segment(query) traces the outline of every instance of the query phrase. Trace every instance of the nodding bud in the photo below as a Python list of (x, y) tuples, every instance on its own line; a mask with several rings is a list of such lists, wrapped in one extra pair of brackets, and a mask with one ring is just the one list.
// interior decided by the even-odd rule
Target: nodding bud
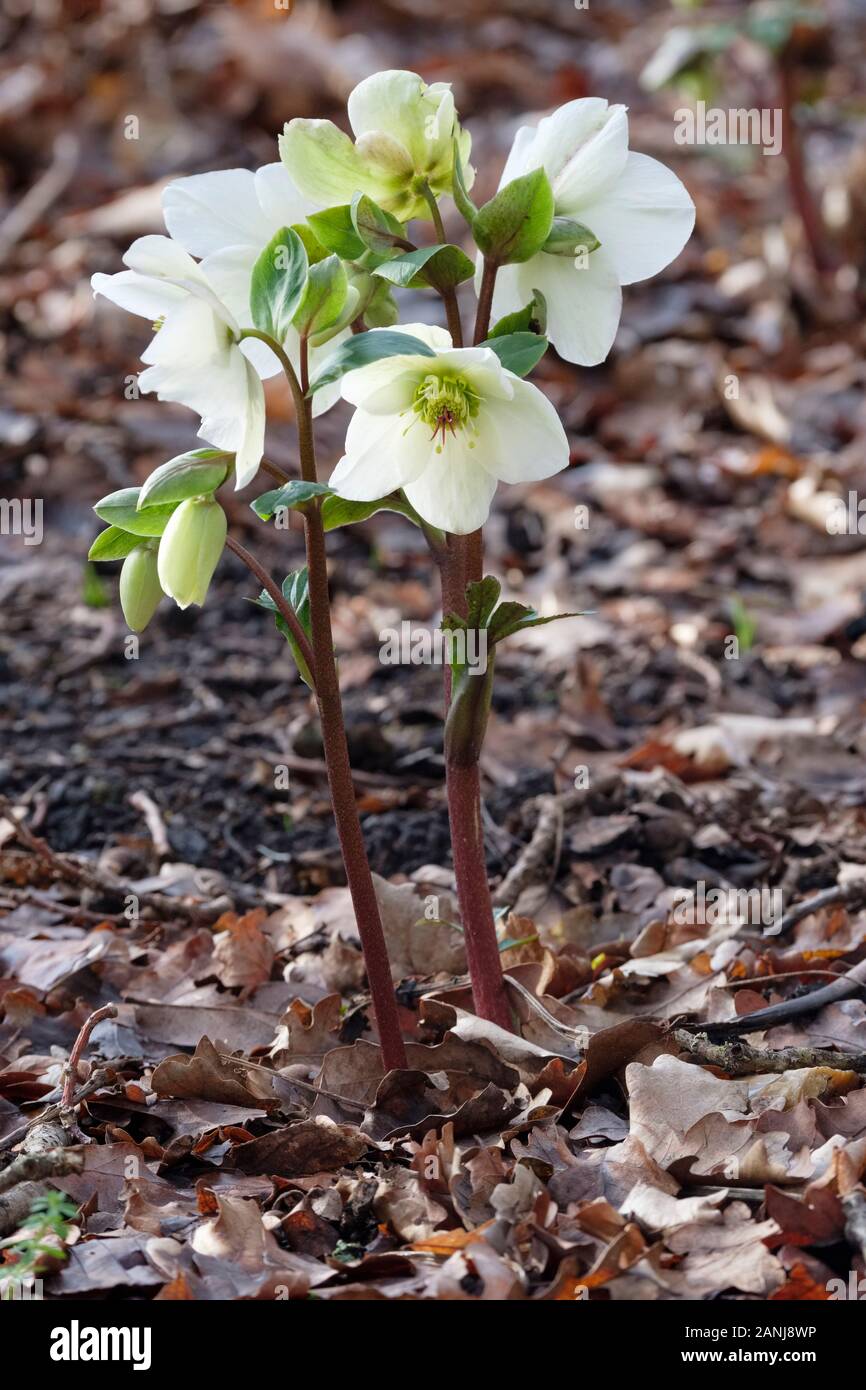
[(180, 504), (170, 518), (160, 541), (158, 555), (158, 576), (163, 589), (183, 610), (191, 605), (203, 605), (214, 572), (224, 547), (227, 531), (226, 516), (221, 506), (211, 497), (189, 498)]
[(120, 603), (128, 626), (134, 632), (141, 632), (146, 628), (164, 594), (158, 576), (156, 545), (147, 543), (136, 547), (126, 556), (121, 571), (119, 586)]

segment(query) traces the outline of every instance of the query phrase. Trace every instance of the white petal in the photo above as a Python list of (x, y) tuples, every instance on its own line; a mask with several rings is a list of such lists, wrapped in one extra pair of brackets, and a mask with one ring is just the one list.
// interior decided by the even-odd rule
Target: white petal
[(577, 269), (571, 259), (542, 253), (518, 267), (514, 282), (517, 286), (519, 304), (527, 303), (534, 288), (538, 288), (545, 297), (547, 306), (547, 336), (561, 357), (582, 366), (595, 366), (604, 361), (612, 347), (621, 315), (622, 293), (615, 267), (602, 247), (589, 255), (586, 268)]
[(623, 106), (609, 107), (607, 118), (602, 126), (581, 143), (574, 143), (572, 157), (551, 180), (557, 214), (569, 215), (585, 203), (599, 199), (619, 178), (625, 166), (628, 153), (628, 132), (627, 109)]
[(510, 182), (535, 168), (541, 167), (541, 158), (535, 154), (537, 127), (531, 126), (522, 126), (517, 131), (502, 173), (499, 185), (500, 189)]
[(94, 294), (102, 295), (121, 308), (155, 322), (186, 297), (186, 291), (166, 282), (141, 275), (130, 269), (111, 275), (100, 273), (94, 274), (91, 279)]
[(346, 452), (331, 475), (330, 484), (342, 496), (351, 500), (368, 501), (377, 499), (413, 481), (428, 467), (433, 453), (433, 445), (420, 422), (409, 423), (394, 416), (368, 415), (364, 410), (356, 410), (349, 425), (346, 438)]
[(122, 257), (125, 264), (137, 273), (182, 284), (202, 278), (197, 264), (185, 250), (169, 237), (153, 234), (137, 238)]
[(229, 247), (241, 245), (263, 249), (280, 224), (273, 227), (260, 205), (253, 173), (244, 169), (232, 169), (187, 177), (171, 183), (163, 193), (164, 218), (171, 237), (196, 257), (205, 257)]
[(260, 206), (270, 229), (267, 242), (283, 227), (304, 222), (310, 213), (316, 210), (317, 205), (304, 197), (296, 187), (284, 165), (278, 161), (259, 168), (254, 175), (256, 192)]
[(691, 235), (695, 220), (695, 207), (687, 191), (675, 174), (658, 160), (630, 151), (621, 177), (597, 202), (581, 205), (580, 219), (598, 238), (615, 265), (622, 286), (654, 276), (678, 256)]
[(522, 136), (524, 140), (522, 155), (525, 164), (509, 177), (543, 166), (552, 182), (558, 176), (580, 147), (587, 143), (608, 122), (610, 111), (608, 103), (604, 98), (580, 98), (560, 106), (552, 114), (541, 119), (532, 131), (533, 143), (530, 148), (523, 131), (518, 132), (518, 139)]
[(479, 437), (476, 451), (479, 461), (494, 477), (503, 482), (513, 484), (546, 478), (564, 469), (569, 463), (569, 444), (556, 409), (540, 389), (527, 381), (513, 377), (514, 395), (511, 401), (496, 401), (481, 409), (478, 420)]
[(449, 332), (441, 327), (431, 324), (414, 322), (405, 324), (401, 323), (395, 325), (393, 329), (373, 329), (372, 332), (393, 331), (407, 334), (419, 339), (436, 352), (444, 351), (452, 347), (452, 340)]
[[(236, 452), (236, 490), (246, 486), (257, 473), (264, 450), (264, 442), (266, 415), (264, 393), (260, 377), (249, 362), (245, 362), (246, 374), (246, 406), (242, 441)], [(204, 422), (201, 433), (204, 438)]]
[(433, 452), (428, 466), (418, 479), (405, 487), (406, 497), (422, 518), (431, 524), (454, 534), (467, 534), (481, 527), (487, 519), (498, 481), (475, 458), (478, 449), (467, 449), (467, 434), (459, 432), (455, 437), (448, 435), (440, 453)]

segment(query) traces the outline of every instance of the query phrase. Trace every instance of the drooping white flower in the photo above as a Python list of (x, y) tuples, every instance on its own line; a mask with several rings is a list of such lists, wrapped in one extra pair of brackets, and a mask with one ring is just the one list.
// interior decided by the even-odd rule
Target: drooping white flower
[(128, 310), (152, 320), (157, 331), (141, 358), (148, 368), (138, 376), (140, 391), (157, 393), (158, 399), (181, 403), (201, 416), (200, 436), (213, 446), (236, 454), (236, 486), (242, 487), (256, 474), (264, 449), (265, 407), (261, 378), (238, 343), (240, 327), (208, 278), (206, 262), (199, 265), (172, 239), (151, 234), (136, 240), (123, 257), (128, 269), (113, 275), (97, 274), (92, 277), (93, 290)]
[[(273, 163), (255, 170), (233, 169), (190, 176), (172, 182), (163, 192), (163, 214), (171, 238), (191, 255), (202, 258), (202, 267), (218, 296), (242, 327), (250, 327), (250, 287), (253, 268), (259, 256), (280, 229), (302, 223), (319, 206), (300, 194), (282, 163)], [(242, 350), (265, 380), (282, 370), (277, 359), (265, 344), (246, 339)], [(351, 333), (347, 327), (323, 345), (309, 347), (310, 374)], [(323, 388), (313, 399), (313, 413), (319, 416), (339, 399), (338, 384)], [(290, 329), (281, 345), (298, 372), (300, 359), (300, 341), (296, 330)]]
[(492, 349), (481, 347), (453, 349), (450, 334), (439, 328), (414, 323), (401, 329), (434, 349), (434, 357), (409, 354), (383, 359), (347, 373), (342, 380), (342, 394), (356, 409), (348, 428), (344, 455), (329, 482), (339, 495), (350, 500), (371, 501), (400, 488), (424, 521), (455, 534), (468, 534), (486, 521), (498, 482), (519, 483), (545, 478), (567, 467), (570, 448), (554, 406), (539, 389), (505, 369)]
[(531, 300), (533, 289), (539, 289), (547, 301), (547, 334), (562, 358), (588, 367), (602, 363), (613, 344), (621, 313), (621, 287), (657, 274), (681, 252), (694, 227), (695, 211), (691, 198), (678, 178), (659, 161), (628, 149), (627, 109), (598, 98), (584, 98), (567, 103), (533, 127), (522, 127), (517, 134), (502, 176), (501, 186), (541, 166), (548, 175), (554, 194), (556, 216), (566, 218), (588, 229), (602, 245), (587, 255), (574, 256), (541, 252), (522, 264), (504, 266), (498, 273), (494, 303), (495, 317), (517, 310)]
[(350, 203), (356, 191), (365, 193), (401, 221), (430, 217), (430, 210), (419, 189), (426, 181), (435, 195), (451, 191), (453, 167), (453, 143), (456, 137), (468, 187), (474, 174), (468, 164), (472, 137), (459, 126), (449, 83), (426, 84), (416, 73), (400, 70), (378, 72), (361, 82), (351, 93), (346, 106), (355, 141), (330, 121), (296, 118), (287, 124), (279, 142), (282, 159), (294, 182), (309, 197), (324, 206)]

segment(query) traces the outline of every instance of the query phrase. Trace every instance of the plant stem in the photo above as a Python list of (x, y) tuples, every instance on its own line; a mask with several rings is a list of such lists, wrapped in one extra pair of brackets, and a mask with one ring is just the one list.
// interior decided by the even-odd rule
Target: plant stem
[[(511, 1015), (504, 983), (486, 867), (481, 816), (481, 789), (477, 755), (465, 763), (446, 753), (446, 783), (455, 876), (475, 1007), (479, 1015), (511, 1032)], [(443, 615), (452, 611), (465, 617), (467, 611), (466, 584), (481, 581), (483, 570), (483, 536), (480, 528), (467, 536), (448, 536), (447, 550), (440, 560)], [(497, 267), (485, 261), (474, 334), (476, 344), (484, 340), (489, 328)], [(445, 703), (447, 716), (451, 693), (451, 671), (445, 667)]]
[[(445, 308), (448, 328), (454, 347), (462, 347), (464, 342), (460, 312), (456, 289), (452, 287), (438, 289)], [(430, 209), (438, 241), (442, 244), (447, 244), (445, 231), (438, 202), (429, 185), (425, 182), (421, 191)]]
[[(313, 657), (317, 697), (331, 798), (347, 879), (358, 925), (385, 1069), (405, 1069), (407, 1065), (384, 933), (356, 804), (333, 643), (324, 527), (318, 505), (306, 510), (304, 518), (308, 568)], [(301, 340), (300, 383), (292, 370), (290, 380), (297, 407), (302, 476), (309, 481), (317, 481), (310, 401), (304, 396), (301, 384), (308, 379), (308, 354), (306, 340)]]
[(790, 197), (800, 221), (805, 239), (816, 273), (821, 277), (834, 268), (835, 259), (827, 246), (825, 229), (806, 174), (800, 134), (794, 111), (797, 93), (796, 68), (795, 59), (785, 51), (778, 55), (777, 65), (782, 121), (782, 146), (787, 169)]
[(240, 543), (230, 536), (226, 537), (226, 545), (250, 570), (260, 582), (275, 604), (280, 615), (289, 627), (315, 683), (316, 677), (314, 655), (306, 634), (295, 612), (272, 578), (256, 558)]
[(489, 260), (485, 259), (479, 293), (473, 344), (477, 345), (484, 341), (488, 335), (492, 313), (493, 297), (498, 266)]
[(446, 765), (448, 803), (455, 875), (474, 1003), (478, 1015), (508, 1031), (513, 1029), (502, 971), (486, 868), (481, 820), (480, 776), (477, 761), (464, 766), (450, 761)]

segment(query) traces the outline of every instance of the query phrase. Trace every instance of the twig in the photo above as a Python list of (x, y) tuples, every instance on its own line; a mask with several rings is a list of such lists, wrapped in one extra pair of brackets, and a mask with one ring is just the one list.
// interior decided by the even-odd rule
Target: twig
[(42, 1152), (21, 1154), (4, 1170), (0, 1173), (0, 1194), (5, 1193), (22, 1182), (40, 1182), (51, 1177), (80, 1172), (84, 1165), (84, 1153), (82, 1149), (60, 1148)]
[(61, 194), (73, 176), (78, 162), (79, 140), (68, 132), (64, 132), (55, 140), (51, 163), (20, 201), (9, 213), (0, 226), (0, 262), (4, 259), (15, 244), (22, 239)]
[(88, 887), (103, 894), (124, 898), (133, 895), (141, 906), (149, 909), (158, 917), (169, 920), (183, 918), (197, 924), (203, 924), (215, 920), (226, 908), (225, 900), (205, 906), (192, 905), (160, 893), (138, 891), (125, 881), (81, 863), (70, 856), (53, 851), (44, 840), (34, 834), (18, 815), (9, 799), (0, 794), (0, 812), (13, 824), (22, 843), (47, 863), (61, 879)]
[(674, 1029), (674, 1037), (679, 1044), (699, 1059), (716, 1066), (733, 1076), (748, 1075), (756, 1073), (780, 1073), (788, 1070), (812, 1067), (826, 1067), (866, 1074), (866, 1053), (844, 1053), (839, 1050), (807, 1047), (792, 1047), (775, 1050), (755, 1047), (739, 1041), (733, 1041), (722, 1044), (710, 1042), (705, 1033), (693, 1034), (684, 1029)]
[(530, 840), (523, 848), (517, 860), (494, 892), (493, 901), (498, 906), (513, 906), (525, 888), (550, 876), (550, 862), (553, 858), (557, 840), (561, 834), (564, 818), (567, 812), (580, 804), (583, 795), (575, 790), (561, 795), (546, 795), (536, 798), (533, 804), (538, 808), (538, 819)]
[(96, 1010), (85, 1020), (73, 1045), (65, 1071), (61, 1104), (62, 1110), (72, 1109), (78, 1063), (92, 1031), (98, 1023), (108, 1018), (117, 1017), (117, 1007), (113, 1004), (107, 1004)]
[(144, 790), (140, 789), (132, 793), (128, 798), (131, 805), (143, 814), (156, 854), (161, 858), (170, 855), (170, 847), (164, 823), (159, 809), (155, 802)]
[(832, 983), (800, 997), (792, 999), (743, 1015), (736, 1019), (720, 1022), (680, 1022), (678, 1031), (700, 1032), (717, 1039), (733, 1038), (741, 1035), (764, 1030), (805, 1014), (812, 1013), (830, 1004), (855, 995), (866, 986), (866, 959), (840, 976)]
[(848, 883), (834, 885), (793, 906), (780, 920), (773, 936), (783, 935), (807, 916), (826, 907), (841, 904), (851, 907), (866, 906), (866, 879), (857, 879)]

